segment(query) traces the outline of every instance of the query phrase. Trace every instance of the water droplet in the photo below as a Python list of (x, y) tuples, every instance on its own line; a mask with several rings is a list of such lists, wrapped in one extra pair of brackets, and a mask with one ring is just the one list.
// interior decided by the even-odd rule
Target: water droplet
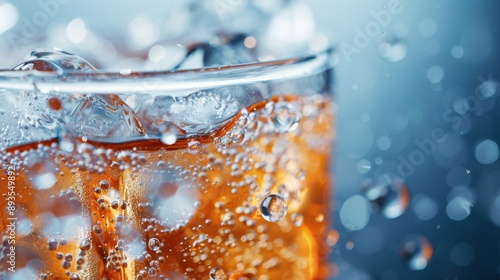
[(156, 238), (151, 238), (148, 242), (148, 246), (151, 250), (156, 251), (160, 249), (160, 241)]
[(298, 213), (293, 213), (295, 214), (292, 214), (291, 218), (294, 225), (298, 227), (302, 225), (303, 223), (303, 217), (302, 215)]
[(281, 133), (285, 133), (296, 129), (301, 118), (299, 111), (294, 104), (286, 102), (279, 102), (274, 105), (274, 108), (270, 114), (269, 119), (274, 126), (275, 130)]
[(161, 135), (161, 142), (167, 145), (171, 145), (175, 143), (177, 140), (177, 132), (174, 127), (170, 126), (167, 126), (163, 131)]
[(53, 250), (52, 251), (56, 250), (59, 244), (58, 240), (56, 239), (58, 238), (51, 237), (53, 238), (49, 238), (47, 242), (49, 250)]
[(227, 279), (227, 277), (225, 273), (221, 268), (215, 267), (211, 269), (209, 273), (210, 280), (222, 280)]
[(72, 273), (70, 277), (70, 280), (80, 280), (81, 278), (79, 274), (77, 273)]
[(264, 219), (270, 222), (277, 222), (281, 220), (286, 216), (288, 208), (286, 201), (278, 194), (270, 194), (265, 197), (262, 201), (260, 207), (261, 213)]
[(81, 240), (80, 240), (79, 244), (79, 248), (83, 251), (87, 251), (91, 249), (92, 245), (91, 241), (89, 239), (85, 238)]
[(202, 150), (202, 146), (200, 142), (195, 140), (193, 140), (188, 143), (188, 149), (189, 153), (194, 154), (199, 154)]
[(428, 242), (426, 238), (422, 236), (417, 236), (405, 241), (400, 250), (400, 254), (403, 261), (407, 264), (409, 268), (416, 271), (425, 269), (432, 256), (433, 252), (432, 245)]
[(387, 218), (392, 219), (401, 216), (408, 208), (410, 197), (408, 189), (402, 181), (398, 180), (393, 180), (392, 182), (373, 185), (369, 183), (364, 186), (363, 185), (365, 197), (370, 201), (376, 212), (380, 213)]

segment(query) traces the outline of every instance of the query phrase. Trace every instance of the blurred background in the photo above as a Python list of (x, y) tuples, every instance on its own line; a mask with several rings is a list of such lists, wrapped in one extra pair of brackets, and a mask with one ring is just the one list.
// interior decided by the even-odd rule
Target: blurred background
[[(407, 0), (309, 0), (305, 6), (301, 1), (217, 0), (198, 1), (192, 5), (184, 4), (191, 1), (151, 1), (131, 5), (115, 0), (106, 2), (106, 10), (99, 1), (45, 0), (29, 3), (0, 0), (0, 68), (12, 68), (35, 48), (56, 46), (89, 59), (100, 68), (115, 70), (126, 68), (149, 70), (168, 68), (180, 62), (187, 51), (178, 41), (210, 40), (215, 29), (250, 33), (257, 32), (266, 48), (258, 57), (262, 60), (289, 55), (304, 49), (304, 39), (315, 41), (307, 47), (313, 50), (322, 48), (329, 39), (335, 44), (336, 52), (332, 62), (335, 66), (335, 95), (338, 105), (338, 129), (334, 169), (336, 179), (332, 221), (339, 234), (332, 256), (338, 271), (331, 279), (500, 279), (500, 170), (497, 126), (500, 122), (500, 106), (496, 107), (500, 90), (500, 59), (498, 52), (500, 6), (497, 1)], [(270, 38), (292, 47), (282, 50)], [(284, 36), (271, 37), (273, 28)], [(294, 5), (282, 12), (286, 3)], [(121, 50), (116, 42), (128, 47)]]

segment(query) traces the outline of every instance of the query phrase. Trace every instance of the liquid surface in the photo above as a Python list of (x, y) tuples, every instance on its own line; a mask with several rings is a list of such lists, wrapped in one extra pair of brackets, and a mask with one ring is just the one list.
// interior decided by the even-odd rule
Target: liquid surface
[[(8, 193), (0, 200), (0, 228), (3, 232), (0, 271), (7, 271), (9, 246), (16, 246), (15, 275), (26, 275), (27, 279), (309, 279), (325, 279), (329, 247), (326, 242), (329, 217), (330, 189), (329, 166), (333, 127), (332, 103), (329, 98), (319, 95), (304, 97), (286, 95), (259, 102), (244, 109), (219, 129), (203, 137), (178, 138), (174, 131), (166, 127), (159, 138), (116, 143), (106, 143), (63, 134), (57, 139), (7, 149), (0, 154), (1, 169), (0, 186), (3, 191), (13, 185), (15, 213), (8, 213)], [(9, 243), (9, 218), (14, 218), (16, 228), (15, 245)]]

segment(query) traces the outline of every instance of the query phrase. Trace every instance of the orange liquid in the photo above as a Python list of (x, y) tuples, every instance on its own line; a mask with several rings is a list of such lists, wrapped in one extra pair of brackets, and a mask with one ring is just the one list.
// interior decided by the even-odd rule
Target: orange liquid
[[(324, 96), (301, 97), (289, 95), (277, 97), (247, 108), (248, 114), (239, 114), (213, 135), (194, 139), (180, 139), (170, 146), (156, 140), (145, 140), (123, 143), (92, 142), (74, 138), (73, 151), (55, 140), (13, 148), (0, 153), (3, 171), (0, 184), (3, 196), (7, 197), (9, 166), (15, 167), (15, 216), (8, 215), (6, 199), (0, 200), (0, 226), (3, 236), (1, 270), (9, 276), (8, 252), (9, 218), (15, 217), (17, 232), (15, 239), (15, 273), (30, 271), (39, 279), (212, 279), (323, 279), (327, 277), (326, 269), (329, 249), (325, 242), (328, 229), (331, 182), (329, 172), (331, 145), (334, 132), (332, 101)], [(295, 128), (285, 132), (274, 131), (273, 119), (266, 111), (270, 104), (280, 103), (292, 104), (293, 111), (301, 116)], [(260, 209), (261, 202), (267, 194), (278, 194), (286, 201), (287, 213), (279, 222), (268, 222)]]

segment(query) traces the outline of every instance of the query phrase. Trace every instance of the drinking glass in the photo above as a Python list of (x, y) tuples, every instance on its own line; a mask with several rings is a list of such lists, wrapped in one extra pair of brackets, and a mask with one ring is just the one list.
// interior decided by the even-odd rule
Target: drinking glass
[(332, 76), (331, 49), (282, 60), (188, 70), (145, 72), (97, 72), (81, 58), (58, 50), (41, 50), (31, 54), (31, 59), (12, 70), (0, 71), (0, 191), (0, 227), (2, 238), (0, 265), (2, 279), (303, 279), (325, 279), (328, 275), (328, 242), (331, 183), (330, 166), (332, 142), (334, 137), (334, 105), (331, 93)]

